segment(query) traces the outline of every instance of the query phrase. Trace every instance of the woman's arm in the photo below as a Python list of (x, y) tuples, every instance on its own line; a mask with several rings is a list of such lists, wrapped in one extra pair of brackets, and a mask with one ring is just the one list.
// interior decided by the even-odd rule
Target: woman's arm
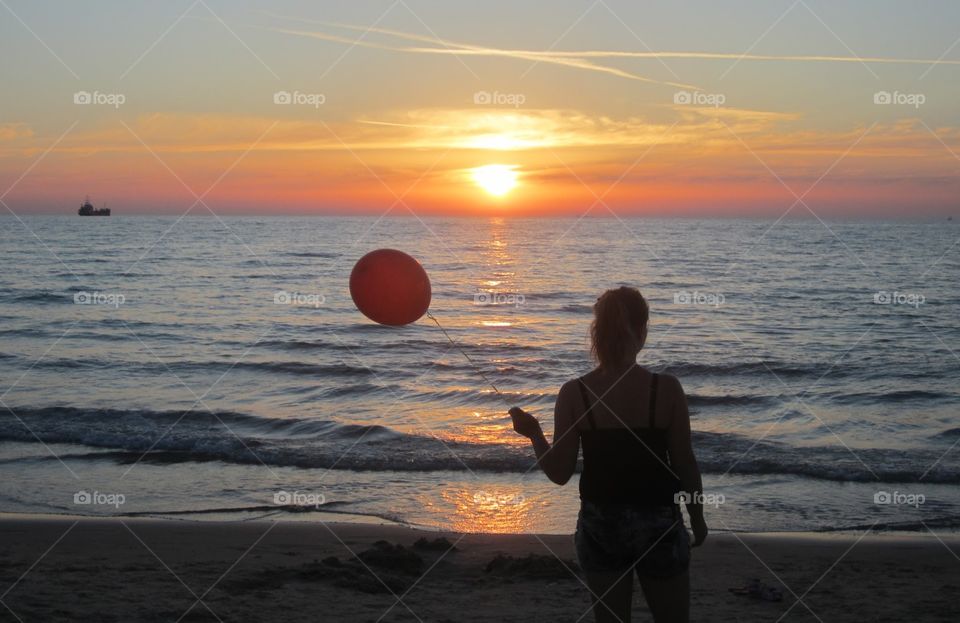
[(668, 432), (669, 453), (671, 466), (679, 477), (682, 491), (689, 495), (687, 506), (695, 539), (693, 546), (702, 544), (708, 532), (703, 513), (702, 498), (702, 479), (692, 446), (689, 412), (685, 393), (679, 381), (674, 376), (662, 375), (661, 379), (667, 387), (671, 400), (671, 417)]
[(538, 464), (549, 479), (557, 484), (562, 485), (568, 482), (575, 470), (579, 446), (579, 434), (574, 424), (574, 404), (573, 399), (576, 395), (571, 384), (566, 382), (561, 388), (555, 405), (553, 445), (548, 442), (539, 423), (534, 416), (517, 407), (512, 408), (509, 412), (513, 420), (514, 430), (531, 439), (536, 455)]

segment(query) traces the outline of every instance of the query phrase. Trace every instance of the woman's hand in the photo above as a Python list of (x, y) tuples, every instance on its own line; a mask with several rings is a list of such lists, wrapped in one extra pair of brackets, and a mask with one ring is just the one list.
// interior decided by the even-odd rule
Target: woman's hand
[(708, 528), (702, 516), (700, 517), (691, 517), (691, 526), (694, 536), (694, 540), (690, 547), (697, 547), (703, 544), (708, 534)]
[(513, 423), (513, 427), (516, 432), (528, 438), (533, 439), (543, 436), (541, 427), (537, 419), (532, 415), (524, 411), (518, 407), (513, 407), (508, 411)]

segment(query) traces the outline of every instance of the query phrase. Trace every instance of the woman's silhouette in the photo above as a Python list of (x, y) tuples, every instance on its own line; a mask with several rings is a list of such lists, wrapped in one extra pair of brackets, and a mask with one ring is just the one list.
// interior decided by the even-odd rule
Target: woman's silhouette
[(575, 537), (577, 555), (591, 592), (596, 621), (630, 622), (633, 587), (632, 574), (635, 570), (655, 621), (689, 621), (689, 582), (688, 571), (690, 540), (683, 523), (679, 502), (686, 502), (694, 535), (693, 547), (702, 544), (708, 532), (700, 502), (702, 482), (691, 444), (689, 418), (685, 394), (678, 380), (671, 375), (653, 373), (636, 364), (636, 358), (646, 341), (649, 307), (637, 288), (622, 287), (605, 292), (595, 303), (591, 350), (598, 365), (589, 373), (562, 385), (555, 407), (553, 444), (548, 443), (537, 419), (517, 407), (510, 410), (515, 431), (531, 439), (540, 467), (553, 482), (563, 486), (574, 473), (580, 446), (584, 449), (580, 489), (581, 505)]

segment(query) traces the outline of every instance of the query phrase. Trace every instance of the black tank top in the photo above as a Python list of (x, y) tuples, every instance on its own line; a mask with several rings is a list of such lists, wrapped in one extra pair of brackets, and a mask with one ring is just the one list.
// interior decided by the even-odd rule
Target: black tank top
[(586, 409), (585, 415), (590, 429), (580, 431), (583, 451), (583, 464), (579, 486), (581, 499), (598, 504), (626, 504), (649, 507), (674, 505), (674, 494), (681, 490), (679, 481), (670, 468), (667, 429), (656, 429), (654, 423), (658, 376), (653, 374), (651, 380), (648, 427), (600, 429), (596, 428), (592, 412), (593, 404), (588, 398), (588, 392), (582, 379), (577, 379)]

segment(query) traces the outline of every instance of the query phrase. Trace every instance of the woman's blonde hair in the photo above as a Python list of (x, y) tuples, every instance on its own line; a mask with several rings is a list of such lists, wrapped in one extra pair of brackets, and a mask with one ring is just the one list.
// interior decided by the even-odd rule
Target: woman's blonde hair
[(628, 354), (632, 343), (641, 339), (640, 331), (647, 326), (649, 318), (649, 306), (638, 289), (625, 286), (605, 291), (594, 304), (594, 318), (591, 328), (591, 352), (601, 369), (610, 369), (621, 363)]

